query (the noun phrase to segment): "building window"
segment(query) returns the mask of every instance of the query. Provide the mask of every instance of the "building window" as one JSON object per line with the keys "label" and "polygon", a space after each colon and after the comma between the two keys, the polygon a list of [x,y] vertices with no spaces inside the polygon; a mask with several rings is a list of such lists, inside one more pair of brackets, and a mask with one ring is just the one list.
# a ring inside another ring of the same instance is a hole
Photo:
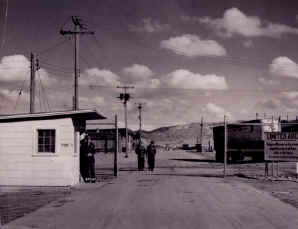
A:
{"label": "building window", "polygon": [[56,135],[56,130],[54,129],[41,129],[39,130],[38,131],[38,153],[55,153]]}

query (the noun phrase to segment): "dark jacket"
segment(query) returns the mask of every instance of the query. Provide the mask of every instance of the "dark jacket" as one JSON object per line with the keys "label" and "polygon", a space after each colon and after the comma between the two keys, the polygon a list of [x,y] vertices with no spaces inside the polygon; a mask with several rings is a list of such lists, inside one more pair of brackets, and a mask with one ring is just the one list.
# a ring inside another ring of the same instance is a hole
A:
{"label": "dark jacket", "polygon": [[145,157],[146,151],[145,147],[143,145],[139,145],[137,146],[135,151],[138,156],[139,157],[143,157],[141,158]]}
{"label": "dark jacket", "polygon": [[90,142],[89,141],[87,148],[87,154],[88,158],[92,158],[94,161],[94,155],[96,152],[95,151],[95,147],[94,143]]}
{"label": "dark jacket", "polygon": [[148,157],[154,157],[156,154],[156,146],[153,144],[149,144],[151,145],[148,145],[147,149],[147,153]]}

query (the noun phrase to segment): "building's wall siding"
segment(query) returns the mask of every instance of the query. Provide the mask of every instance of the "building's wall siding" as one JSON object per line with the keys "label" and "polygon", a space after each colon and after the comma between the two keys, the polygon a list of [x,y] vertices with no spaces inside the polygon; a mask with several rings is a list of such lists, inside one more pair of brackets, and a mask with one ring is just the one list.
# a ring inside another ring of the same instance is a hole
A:
{"label": "building's wall siding", "polygon": [[[4,123],[0,123],[0,185],[26,185],[59,186],[72,185],[79,182],[79,154],[74,152],[74,130],[73,123],[71,118],[64,118],[64,119],[28,121]],[[37,154],[37,129],[41,129],[56,129],[56,152],[51,155]]]}

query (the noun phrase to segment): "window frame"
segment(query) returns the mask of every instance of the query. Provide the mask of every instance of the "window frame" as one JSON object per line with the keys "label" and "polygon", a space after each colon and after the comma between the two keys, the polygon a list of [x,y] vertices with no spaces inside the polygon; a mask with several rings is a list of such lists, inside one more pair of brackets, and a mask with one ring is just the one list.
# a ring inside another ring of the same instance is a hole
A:
{"label": "window frame", "polygon": [[[34,133],[33,148],[33,152],[32,156],[43,157],[43,156],[50,157],[55,157],[59,155],[59,129],[56,127],[48,127],[42,126],[44,127],[38,127],[34,128]],[[42,130],[54,130],[55,132],[55,152],[39,152],[39,147],[38,143],[39,137],[39,131]]]}

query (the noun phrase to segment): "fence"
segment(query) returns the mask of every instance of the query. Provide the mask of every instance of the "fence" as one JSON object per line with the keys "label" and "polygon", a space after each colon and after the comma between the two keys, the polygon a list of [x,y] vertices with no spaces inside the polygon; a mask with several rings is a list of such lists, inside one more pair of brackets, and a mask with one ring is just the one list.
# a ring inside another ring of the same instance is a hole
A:
{"label": "fence", "polygon": [[216,161],[223,163],[223,174],[224,176],[237,173],[246,174],[252,176],[262,175],[266,177],[270,175],[276,177],[297,175],[298,147],[298,122],[292,122],[276,120],[261,119],[242,122],[230,122],[229,124],[225,115],[224,121],[213,128],[214,149],[216,150],[215,157]]}

